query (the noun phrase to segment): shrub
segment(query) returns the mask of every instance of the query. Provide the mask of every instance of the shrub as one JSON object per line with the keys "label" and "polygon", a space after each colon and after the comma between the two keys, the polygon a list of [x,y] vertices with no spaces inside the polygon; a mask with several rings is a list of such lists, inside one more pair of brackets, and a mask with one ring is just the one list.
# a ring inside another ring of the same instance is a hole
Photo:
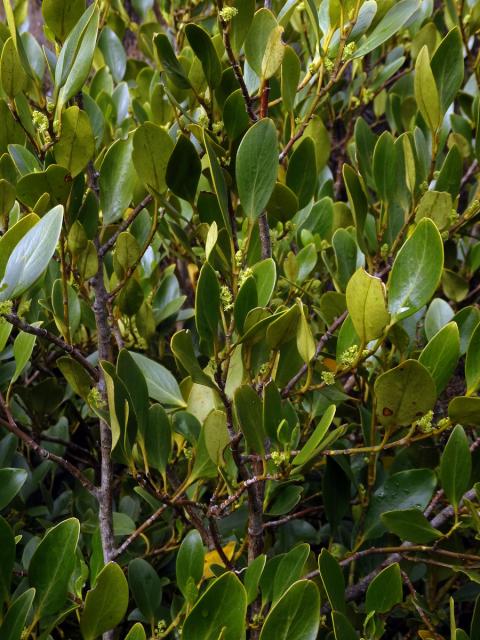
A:
{"label": "shrub", "polygon": [[3,640],[71,638],[180,638],[191,640],[405,638],[480,639],[479,564],[478,426],[480,422],[479,198],[479,3],[357,0],[218,1],[138,0],[126,1],[43,0],[40,16],[36,2],[4,0],[4,21],[0,26],[0,282],[0,636]]}

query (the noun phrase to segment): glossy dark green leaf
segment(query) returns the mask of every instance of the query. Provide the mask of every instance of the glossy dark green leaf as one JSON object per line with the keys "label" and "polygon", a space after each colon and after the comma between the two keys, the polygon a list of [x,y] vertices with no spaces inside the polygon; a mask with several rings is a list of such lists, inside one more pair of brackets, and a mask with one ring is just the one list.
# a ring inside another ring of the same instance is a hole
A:
{"label": "glossy dark green leaf", "polygon": [[464,78],[464,66],[463,45],[459,27],[453,27],[448,33],[437,48],[431,60],[431,67],[439,93],[440,101],[443,113],[445,113],[460,89]]}
{"label": "glossy dark green leaf", "polygon": [[165,130],[161,127],[151,122],[145,122],[136,130],[133,136],[133,147],[132,158],[135,169],[141,180],[157,194],[162,194],[167,190],[166,175],[168,163],[174,148],[174,142]]}
{"label": "glossy dark green leaf", "polygon": [[144,436],[144,444],[148,465],[153,468],[158,470],[162,475],[165,475],[167,465],[172,449],[172,430],[168,416],[162,406],[158,404],[154,404],[148,411],[148,425],[147,430]]}
{"label": "glossy dark green leaf", "polygon": [[297,195],[300,209],[304,208],[310,201],[314,193],[317,181],[317,177],[315,147],[313,140],[308,137],[304,137],[302,141],[292,154],[289,163],[286,176],[286,185]]}
{"label": "glossy dark green leaf", "polygon": [[215,272],[208,262],[203,265],[201,270],[197,285],[195,308],[195,321],[202,349],[209,355],[213,355],[213,348],[217,335],[218,326],[220,319],[220,289],[217,277]]}
{"label": "glossy dark green leaf", "polygon": [[470,339],[467,350],[465,366],[465,373],[467,385],[467,396],[472,394],[480,387],[480,323],[473,333]]}
{"label": "glossy dark green leaf", "polygon": [[30,588],[20,595],[10,606],[0,628],[2,640],[21,640],[28,614],[32,606],[33,600],[35,596],[35,589]]}
{"label": "glossy dark green leaf", "polygon": [[419,509],[407,509],[399,510],[387,511],[381,515],[382,522],[388,530],[398,536],[402,542],[407,541],[413,542],[419,544],[427,544],[442,537],[442,533],[433,527],[427,519]]}
{"label": "glossy dark green leaf", "polygon": [[406,241],[396,256],[389,279],[388,288],[388,297],[389,311],[395,321],[413,314],[429,301],[437,289],[443,271],[443,243],[439,232],[436,226],[430,219],[424,218],[419,223],[412,234]]}
{"label": "glossy dark green leaf", "polygon": [[28,576],[30,585],[35,588],[36,592],[35,598],[37,614],[44,616],[58,613],[66,601],[69,581],[75,567],[75,554],[80,532],[80,522],[75,518],[68,518],[51,528],[46,534],[36,549],[30,561]]}
{"label": "glossy dark green leaf", "polygon": [[345,595],[345,581],[343,572],[338,562],[328,550],[324,548],[319,555],[318,560],[320,576],[330,604],[332,609],[344,613],[346,612]]}
{"label": "glossy dark green leaf", "polygon": [[87,592],[84,609],[80,619],[80,629],[84,640],[94,640],[107,631],[114,628],[122,621],[128,606],[128,584],[123,572],[119,565],[113,562],[108,562],[98,574],[94,587]]}
{"label": "glossy dark green leaf", "polygon": [[256,599],[258,592],[259,584],[266,562],[266,554],[262,554],[250,563],[245,572],[244,577],[244,584],[247,596],[247,605],[251,604]]}
{"label": "glossy dark green leaf", "polygon": [[366,517],[364,526],[365,534],[365,539],[372,539],[380,536],[385,532],[385,528],[380,519],[383,512],[415,508],[423,511],[427,506],[431,498],[436,485],[436,476],[430,469],[411,469],[396,473],[387,478],[383,484],[376,489],[372,497]]}
{"label": "glossy dark green leaf", "polygon": [[437,391],[437,395],[440,395],[447,385],[457,366],[460,354],[460,338],[458,328],[455,322],[450,322],[441,329],[428,343],[419,356],[419,361],[430,373],[436,385]]}
{"label": "glossy dark green leaf", "polygon": [[70,31],[78,21],[85,10],[85,0],[72,0],[68,2],[64,0],[44,0],[42,3],[42,14],[46,24],[53,33],[57,39],[63,42]]}
{"label": "glossy dark green leaf", "polygon": [[302,465],[309,461],[315,454],[318,447],[324,438],[334,418],[336,410],[336,406],[332,404],[326,410],[317,425],[314,431],[300,451],[293,460],[293,465]]}
{"label": "glossy dark green leaf", "polygon": [[136,604],[148,622],[152,625],[155,623],[162,596],[162,584],[159,576],[150,563],[141,558],[135,558],[128,564],[128,583]]}
{"label": "glossy dark green leaf", "polygon": [[99,40],[98,45],[111,72],[114,79],[117,83],[121,81],[125,74],[127,62],[127,55],[122,42],[116,33],[107,26],[103,29]]}
{"label": "glossy dark green leaf", "polygon": [[392,609],[395,605],[401,602],[403,598],[402,579],[398,563],[394,563],[382,570],[371,582],[367,590],[366,597],[366,611],[369,613],[373,611],[377,613],[386,613]]}
{"label": "glossy dark green leaf", "polygon": [[168,160],[166,171],[166,183],[169,189],[176,195],[190,202],[194,202],[201,171],[201,163],[196,150],[192,142],[184,134],[180,134],[173,150]]}
{"label": "glossy dark green leaf", "polygon": [[376,404],[376,412],[379,422],[386,427],[393,428],[410,424],[416,419],[420,418],[434,407],[437,396],[437,392],[435,382],[426,367],[415,360],[407,360],[379,376],[375,382],[374,389]]}
{"label": "glossy dark green leaf", "polygon": [[139,353],[130,352],[133,358],[145,377],[150,397],[160,403],[175,406],[183,407],[185,404],[177,382],[172,373],[161,364],[154,361]]}
{"label": "glossy dark green leaf", "polygon": [[[3,604],[10,599],[10,588],[16,553],[14,534],[9,524],[4,518],[0,517],[0,538],[1,542],[0,549],[0,607],[3,607]],[[3,470],[0,470],[0,483],[1,481],[1,475]]]}
{"label": "glossy dark green leaf", "polygon": [[272,598],[274,603],[283,596],[287,589],[303,575],[303,570],[310,551],[310,546],[304,543],[298,545],[289,551],[284,555],[279,563],[275,576]]}
{"label": "glossy dark green leaf", "polygon": [[292,47],[288,46],[285,49],[282,63],[281,78],[281,89],[283,105],[287,111],[292,111],[297,93],[297,88],[300,78],[301,66],[300,61],[295,51]]}
{"label": "glossy dark green leaf", "polygon": [[248,446],[251,451],[263,455],[265,450],[264,447],[265,434],[263,432],[262,409],[262,403],[257,393],[248,385],[243,385],[236,389],[233,402],[236,416],[239,426],[245,437]]}
{"label": "glossy dark green leaf", "polygon": [[460,424],[457,424],[450,436],[441,457],[440,466],[440,481],[442,486],[449,501],[456,509],[463,495],[469,487],[472,469],[472,460],[467,437],[463,428]]}
{"label": "glossy dark green leaf", "polygon": [[264,118],[253,125],[247,132],[241,142],[237,153],[236,168],[236,176],[238,191],[243,209],[248,217],[255,219],[263,212],[269,200],[275,185],[278,169],[278,157],[277,136],[275,126],[271,119]]}
{"label": "glossy dark green leaf", "polygon": [[147,638],[143,625],[140,623],[136,623],[130,630],[124,640],[147,640]]}
{"label": "glossy dark green leaf", "polygon": [[4,509],[11,502],[21,489],[27,479],[28,475],[24,469],[8,468],[0,469],[0,510]]}
{"label": "glossy dark green leaf", "polygon": [[159,33],[154,36],[154,43],[159,61],[163,69],[174,85],[181,89],[190,89],[190,83],[182,66],[177,58],[168,38],[166,34]]}
{"label": "glossy dark green leaf", "polygon": [[206,131],[203,132],[203,140],[209,164],[212,183],[217,197],[225,228],[229,231],[230,227],[228,204],[228,193],[225,178],[217,157],[212,143]]}
{"label": "glossy dark green leaf", "polygon": [[222,640],[243,640],[245,632],[246,598],[245,589],[239,580],[233,573],[227,572],[212,582],[192,609],[186,619],[183,628],[183,635],[192,640],[203,640],[207,638],[222,638]]}
{"label": "glossy dark green leaf", "polygon": [[448,407],[448,414],[453,422],[460,422],[466,425],[480,425],[480,397],[470,397],[460,396],[451,400]]}
{"label": "glossy dark green leaf", "polygon": [[195,355],[193,345],[191,333],[185,330],[183,330],[174,334],[171,341],[171,348],[175,357],[182,366],[191,377],[193,382],[214,388],[215,384],[211,377],[206,374],[201,368]]}
{"label": "glossy dark green leaf", "polygon": [[100,189],[100,204],[102,211],[104,224],[110,224],[122,217],[132,200],[135,181],[136,177],[133,169],[132,154],[133,144],[131,137],[126,140],[116,140],[107,151],[101,166],[99,183]]}
{"label": "glossy dark green leaf", "polygon": [[332,611],[332,621],[335,639],[336,640],[358,640],[357,634],[354,628],[349,620],[343,612],[337,611]]}
{"label": "glossy dark green leaf", "polygon": [[260,636],[260,640],[286,640],[296,638],[302,638],[302,640],[316,640],[320,622],[320,599],[317,587],[313,582],[306,580],[300,580],[292,585],[271,609],[265,620]]}
{"label": "glossy dark green leaf", "polygon": [[208,33],[200,26],[194,23],[189,23],[184,30],[189,43],[196,56],[200,59],[205,77],[209,86],[214,89],[220,82],[222,71],[221,65],[216,50]]}
{"label": "glossy dark green leaf", "polygon": [[203,574],[204,560],[205,553],[201,537],[197,530],[191,530],[184,538],[177,555],[176,564],[176,576],[178,587],[186,599],[191,601],[192,597],[191,582],[195,586],[198,584]]}

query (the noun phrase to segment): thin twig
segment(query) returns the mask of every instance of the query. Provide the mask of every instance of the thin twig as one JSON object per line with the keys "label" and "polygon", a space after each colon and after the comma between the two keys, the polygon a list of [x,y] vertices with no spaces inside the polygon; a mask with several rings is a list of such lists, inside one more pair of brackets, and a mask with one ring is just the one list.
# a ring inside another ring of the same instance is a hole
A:
{"label": "thin twig", "polygon": [[94,484],[84,475],[82,471],[63,458],[45,449],[19,427],[15,421],[9,408],[2,394],[0,392],[0,406],[6,418],[2,423],[9,431],[17,437],[30,449],[42,458],[48,460],[52,461],[69,473],[85,488],[93,495],[97,497],[98,491]]}
{"label": "thin twig", "polygon": [[94,381],[98,381],[99,375],[97,370],[83,355],[76,347],[67,343],[62,339],[41,327],[36,327],[27,323],[15,314],[2,314],[2,317],[15,327],[24,332],[45,339],[58,347],[68,354],[86,369]]}
{"label": "thin twig", "polygon": [[149,194],[134,208],[128,217],[118,227],[114,233],[104,244],[99,247],[98,252],[99,258],[103,258],[108,251],[113,247],[120,234],[128,229],[144,208],[152,202],[153,196]]}

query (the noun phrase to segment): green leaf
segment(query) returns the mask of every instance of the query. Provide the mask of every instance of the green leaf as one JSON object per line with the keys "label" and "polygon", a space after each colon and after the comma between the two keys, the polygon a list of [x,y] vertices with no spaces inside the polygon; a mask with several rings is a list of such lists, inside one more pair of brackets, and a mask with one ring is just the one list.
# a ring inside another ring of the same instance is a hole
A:
{"label": "green leaf", "polygon": [[13,250],[26,233],[36,225],[40,219],[36,214],[32,213],[23,217],[6,231],[0,238],[0,277],[3,278],[8,260]]}
{"label": "green leaf", "polygon": [[159,576],[152,566],[145,560],[141,558],[135,558],[128,564],[128,578],[129,586],[137,606],[143,615],[150,624],[154,626],[162,598],[162,584]]}
{"label": "green leaf", "polygon": [[297,92],[297,87],[299,83],[301,70],[301,63],[294,49],[290,46],[286,46],[284,49],[284,55],[282,63],[281,76],[281,92],[283,105],[286,111],[291,112],[293,109]]}
{"label": "green leaf", "polygon": [[324,438],[334,418],[336,410],[336,406],[332,403],[323,414],[314,431],[300,451],[294,458],[292,463],[296,466],[307,463],[315,454],[318,447]]}
{"label": "green leaf", "polygon": [[388,477],[382,485],[376,489],[372,497],[365,521],[364,527],[366,540],[379,537],[385,532],[385,528],[380,519],[383,512],[416,508],[422,511],[426,508],[431,498],[436,485],[436,476],[430,469],[413,469],[396,473]]}
{"label": "green leaf", "polygon": [[127,62],[127,55],[121,40],[113,30],[106,26],[102,30],[98,45],[109,68],[116,83],[119,83],[123,78],[125,74]]}
{"label": "green leaf", "polygon": [[334,610],[346,613],[345,595],[345,581],[343,572],[337,560],[329,552],[326,548],[323,548],[318,558],[320,576],[332,610]]}
{"label": "green leaf", "polygon": [[28,80],[27,75],[24,70],[13,38],[9,37],[6,41],[3,46],[0,59],[0,83],[5,93],[9,98],[13,99],[26,88]]}
{"label": "green leaf", "polygon": [[390,276],[388,286],[388,298],[389,310],[394,322],[411,315],[417,311],[430,300],[437,288],[440,281],[443,269],[443,243],[439,232],[434,222],[427,218],[423,218],[418,224],[413,233],[402,246],[395,259]]}
{"label": "green leaf", "polygon": [[262,403],[257,393],[248,385],[243,385],[235,390],[233,402],[235,412],[239,426],[245,437],[249,449],[253,452],[263,455],[265,451],[264,445],[265,435],[263,432],[262,409]]}
{"label": "green leaf", "polygon": [[395,2],[372,32],[354,52],[353,58],[363,57],[378,47],[392,37],[395,33],[399,31],[402,27],[413,14],[419,6],[419,0],[400,0],[399,2]]}
{"label": "green leaf", "polygon": [[119,565],[110,561],[99,573],[94,587],[87,592],[83,613],[80,619],[80,629],[84,640],[94,640],[103,633],[117,626],[123,619],[128,607],[128,584],[123,572]]}
{"label": "green leaf", "polygon": [[217,197],[225,228],[229,231],[230,227],[228,204],[228,191],[224,175],[221,167],[219,163],[212,143],[206,131],[204,129],[203,136],[203,140],[207,155],[212,182]]}
{"label": "green leaf", "polygon": [[468,425],[476,425],[480,426],[480,397],[471,397],[459,396],[450,401],[448,408],[448,415],[453,422],[459,422]]}
{"label": "green leaf", "polygon": [[78,175],[85,167],[94,154],[95,148],[95,143],[93,133],[88,115],[76,106],[72,106],[62,112],[61,121],[60,137],[54,148],[56,162],[67,169],[73,178]]}
{"label": "green leaf", "polygon": [[295,333],[299,320],[300,314],[299,305],[295,305],[281,314],[274,320],[268,326],[266,335],[268,347],[273,350],[279,349],[282,344],[290,340]]}
{"label": "green leaf", "polygon": [[297,146],[290,159],[286,175],[286,184],[298,197],[299,208],[302,209],[310,202],[314,194],[317,181],[317,176],[315,146],[311,137],[304,137],[301,143]]}
{"label": "green leaf", "polygon": [[206,448],[211,459],[218,467],[224,464],[223,456],[223,452],[230,442],[229,435],[227,430],[226,417],[225,412],[220,410],[213,410],[207,417],[204,423],[204,435]]}
{"label": "green leaf", "polygon": [[14,498],[18,493],[27,479],[28,475],[26,471],[22,469],[12,468],[4,468],[0,470],[0,510],[4,509]]}
{"label": "green leaf", "polygon": [[283,31],[284,31],[282,26],[277,26],[270,32],[261,66],[261,77],[264,79],[269,79],[274,75],[282,63],[285,51],[285,46],[282,40]]}
{"label": "green leaf", "polygon": [[264,570],[267,558],[265,554],[261,554],[250,563],[245,571],[244,580],[244,584],[247,596],[247,605],[251,604],[256,599],[258,592],[260,580]]}
{"label": "green leaf", "polygon": [[472,469],[472,460],[467,437],[463,428],[460,424],[457,424],[450,436],[446,446],[442,454],[440,462],[440,482],[450,503],[457,509],[463,495],[469,487]]}
{"label": "green leaf", "polygon": [[247,316],[250,311],[258,306],[258,296],[255,278],[252,276],[248,276],[243,282],[235,299],[234,306],[234,315],[236,328],[239,333],[242,334],[244,330],[244,323]]}
{"label": "green leaf", "polygon": [[136,180],[136,175],[133,169],[132,157],[133,141],[132,136],[125,140],[118,140],[111,145],[106,153],[101,166],[99,182],[100,190],[100,204],[103,214],[103,221],[105,225],[115,222],[122,217],[132,200],[134,187]]}
{"label": "green leaf", "polygon": [[256,263],[252,268],[253,277],[255,278],[258,297],[258,303],[259,307],[266,307],[270,300],[274,290],[276,281],[276,266],[274,261],[271,257]]}
{"label": "green leaf", "polygon": [[259,78],[262,77],[263,63],[271,34],[278,26],[277,21],[270,10],[263,8],[257,11],[254,16],[244,45],[246,57],[249,65],[255,72]]}
{"label": "green leaf", "polygon": [[431,60],[431,67],[439,94],[442,112],[445,113],[455,98],[462,85],[464,76],[464,67],[463,44],[459,28],[454,26],[443,39],[437,48]]}
{"label": "green leaf", "polygon": [[441,394],[447,385],[457,366],[460,354],[460,337],[457,323],[452,321],[443,327],[428,343],[419,356],[419,361],[430,373],[436,385],[438,397]]}
{"label": "green leaf", "polygon": [[193,382],[209,387],[215,388],[215,383],[210,376],[207,375],[200,366],[194,352],[192,337],[190,331],[182,330],[173,335],[171,342],[171,348],[175,357],[181,365],[191,377]]}
{"label": "green leaf", "polygon": [[62,0],[43,0],[42,5],[42,14],[45,22],[48,27],[53,33],[57,39],[63,42],[68,34],[78,21],[85,10],[85,0],[72,0],[68,1]]}
{"label": "green leaf", "polygon": [[167,35],[159,33],[161,34],[156,34],[153,41],[155,46],[158,58],[163,69],[173,84],[180,89],[189,89],[191,85],[182,66],[176,57]]}
{"label": "green leaf", "polygon": [[201,163],[194,145],[184,134],[180,134],[168,161],[165,178],[167,186],[175,195],[186,200],[191,203],[195,200],[196,192],[201,173]]}
{"label": "green leaf", "polygon": [[195,320],[197,329],[200,339],[200,346],[202,350],[209,355],[213,355],[214,346],[217,336],[218,326],[220,319],[220,289],[217,277],[214,269],[206,262],[201,269],[197,285],[195,304]]}
{"label": "green leaf", "polygon": [[130,630],[124,640],[147,640],[146,634],[143,625],[140,623],[136,623]]}
{"label": "green leaf", "polygon": [[308,543],[303,543],[296,546],[285,554],[280,561],[276,570],[272,596],[273,603],[279,600],[291,585],[295,582],[302,576],[306,561],[310,552],[310,547]]}
{"label": "green leaf", "polygon": [[266,207],[274,188],[278,171],[278,153],[276,128],[272,120],[265,118],[252,125],[243,138],[238,149],[236,163],[236,176],[238,191],[243,209],[248,217],[255,219],[259,217]]}
{"label": "green leaf", "polygon": [[69,582],[75,566],[75,555],[80,532],[80,522],[75,518],[70,518],[51,528],[46,534],[36,549],[31,559],[28,574],[30,585],[35,588],[36,592],[35,598],[37,615],[40,617],[55,614],[62,608],[66,601]]}
{"label": "green leaf", "polygon": [[415,98],[419,109],[422,116],[432,132],[436,132],[442,122],[442,114],[440,108],[440,100],[437,87],[435,81],[430,65],[428,49],[425,44],[417,57],[415,68],[415,76],[414,80]]}
{"label": "green leaf", "polygon": [[260,640],[291,640],[295,639],[310,640],[316,640],[320,622],[320,598],[317,587],[313,582],[306,580],[300,580],[292,585],[271,609],[264,623],[260,636]]}
{"label": "green leaf", "polygon": [[355,225],[357,242],[360,248],[366,253],[367,249],[364,237],[364,231],[366,219],[368,211],[368,202],[361,182],[359,176],[350,165],[344,164],[342,170],[344,180],[351,211],[354,219]]}
{"label": "green leaf", "polygon": [[132,159],[136,172],[142,181],[158,195],[162,194],[167,190],[166,176],[168,163],[174,148],[174,143],[172,139],[163,128],[151,122],[146,122],[137,128],[133,136],[133,146]]}
{"label": "green leaf", "polygon": [[[0,608],[2,608],[4,603],[10,599],[10,588],[16,553],[15,540],[13,532],[6,520],[0,517],[0,539],[2,543],[0,546]],[[2,481],[2,473],[6,469],[0,470],[0,484]],[[4,486],[2,482],[0,492],[3,493]]]}
{"label": "green leaf", "polygon": [[86,401],[90,390],[90,386],[92,382],[89,376],[82,365],[72,358],[68,356],[65,356],[57,359],[56,363],[65,378],[75,393],[76,393]]}
{"label": "green leaf", "polygon": [[245,632],[246,600],[246,592],[240,581],[233,573],[227,572],[212,582],[192,609],[184,622],[183,635],[192,640],[203,640],[207,638],[227,640],[243,640]]}
{"label": "green leaf", "polygon": [[184,407],[185,403],[176,380],[169,370],[164,367],[160,364],[139,353],[130,352],[130,354],[145,377],[150,397],[160,403],[180,407]]}
{"label": "green leaf", "polygon": [[200,582],[203,574],[205,552],[201,537],[197,530],[191,530],[184,538],[178,552],[176,560],[176,578],[178,586],[185,598],[190,602],[192,601],[192,590],[191,583],[195,586]]}
{"label": "green leaf", "polygon": [[383,523],[388,530],[396,535],[403,541],[408,541],[420,544],[426,544],[434,540],[441,538],[443,534],[432,526],[420,510],[415,509],[396,510],[388,511],[380,515]]}
{"label": "green leaf", "polygon": [[392,134],[388,131],[384,131],[375,144],[372,165],[373,176],[376,188],[379,195],[384,202],[392,202],[396,193],[396,175],[391,166],[392,161],[395,157],[396,151],[395,142]]}
{"label": "green leaf", "polygon": [[[28,334],[24,332],[20,332],[14,342],[13,350],[15,361],[15,370],[10,382],[10,386],[14,384],[21,374],[26,366],[31,356],[36,340],[36,335]],[[39,323],[33,325],[38,327]]]}
{"label": "green leaf", "polygon": [[435,382],[426,367],[415,360],[409,359],[379,376],[375,382],[374,389],[377,417],[381,425],[389,428],[393,428],[410,424],[416,419],[421,417],[433,408],[437,397]]}
{"label": "green leaf", "polygon": [[43,216],[39,222],[25,233],[11,253],[8,259],[0,286],[0,301],[18,297],[37,281],[47,268],[55,250],[61,231],[63,216],[63,206],[59,205]]}
{"label": "green leaf", "polygon": [[472,395],[480,387],[480,323],[476,328],[471,337],[467,349],[465,367],[465,373],[467,385],[467,395]]}
{"label": "green leaf", "polygon": [[343,612],[337,611],[332,611],[332,620],[335,640],[359,640],[356,632],[349,620]]}
{"label": "green leaf", "polygon": [[401,602],[403,598],[402,579],[399,564],[394,563],[381,571],[372,581],[367,589],[365,606],[368,613],[374,611],[377,613],[386,613],[392,609],[395,605]]}
{"label": "green leaf", "polygon": [[381,279],[370,275],[361,267],[354,274],[349,281],[346,290],[346,300],[349,313],[356,332],[365,346],[370,341],[380,337],[389,322],[390,318],[387,308],[385,287]]}
{"label": "green leaf", "polygon": [[148,415],[148,426],[147,431],[144,437],[144,445],[147,461],[149,466],[157,470],[164,476],[172,449],[172,430],[169,418],[162,406],[158,404],[155,404],[149,408]]}
{"label": "green leaf", "polygon": [[22,593],[10,606],[0,628],[0,632],[2,640],[21,640],[26,622],[28,614],[32,606],[33,600],[35,596],[35,589],[31,588]]}
{"label": "green leaf", "polygon": [[298,351],[303,361],[307,364],[312,360],[316,352],[316,345],[309,324],[305,315],[305,311],[302,303],[299,300],[300,318],[297,327],[296,342]]}
{"label": "green leaf", "polygon": [[99,9],[93,4],[83,14],[70,32],[60,52],[55,69],[55,91],[58,96],[57,113],[59,113],[63,105],[81,90],[90,72],[96,43],[99,21]]}
{"label": "green leaf", "polygon": [[209,86],[214,89],[219,83],[222,73],[222,69],[220,61],[215,48],[209,35],[202,27],[194,23],[189,23],[184,30],[189,43],[196,56],[200,59],[205,77]]}

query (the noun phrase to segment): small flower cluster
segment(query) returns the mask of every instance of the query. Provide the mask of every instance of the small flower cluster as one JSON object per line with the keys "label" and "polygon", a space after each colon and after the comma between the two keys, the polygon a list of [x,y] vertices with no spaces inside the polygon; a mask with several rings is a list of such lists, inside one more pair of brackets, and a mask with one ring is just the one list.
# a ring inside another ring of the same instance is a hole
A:
{"label": "small flower cluster", "polygon": [[345,367],[350,367],[354,365],[358,359],[359,355],[359,348],[357,345],[353,345],[343,352],[340,357],[340,363]]}
{"label": "small flower cluster", "polygon": [[323,371],[321,374],[322,381],[328,386],[335,384],[335,373],[330,371]]}
{"label": "small flower cluster", "polygon": [[434,411],[430,410],[418,420],[414,423],[420,432],[425,434],[430,433],[433,429],[432,421],[433,419],[433,412]]}
{"label": "small flower cluster", "polygon": [[225,22],[228,22],[232,20],[238,13],[238,9],[235,7],[227,7],[229,6],[222,8],[220,12],[219,13],[220,18]]}
{"label": "small flower cluster", "polygon": [[220,291],[220,298],[224,311],[230,311],[233,307],[233,297],[232,293],[227,285],[222,285]]}
{"label": "small flower cluster", "polygon": [[279,467],[283,464],[289,461],[290,456],[289,452],[283,452],[275,451],[271,453],[271,459],[275,466]]}

